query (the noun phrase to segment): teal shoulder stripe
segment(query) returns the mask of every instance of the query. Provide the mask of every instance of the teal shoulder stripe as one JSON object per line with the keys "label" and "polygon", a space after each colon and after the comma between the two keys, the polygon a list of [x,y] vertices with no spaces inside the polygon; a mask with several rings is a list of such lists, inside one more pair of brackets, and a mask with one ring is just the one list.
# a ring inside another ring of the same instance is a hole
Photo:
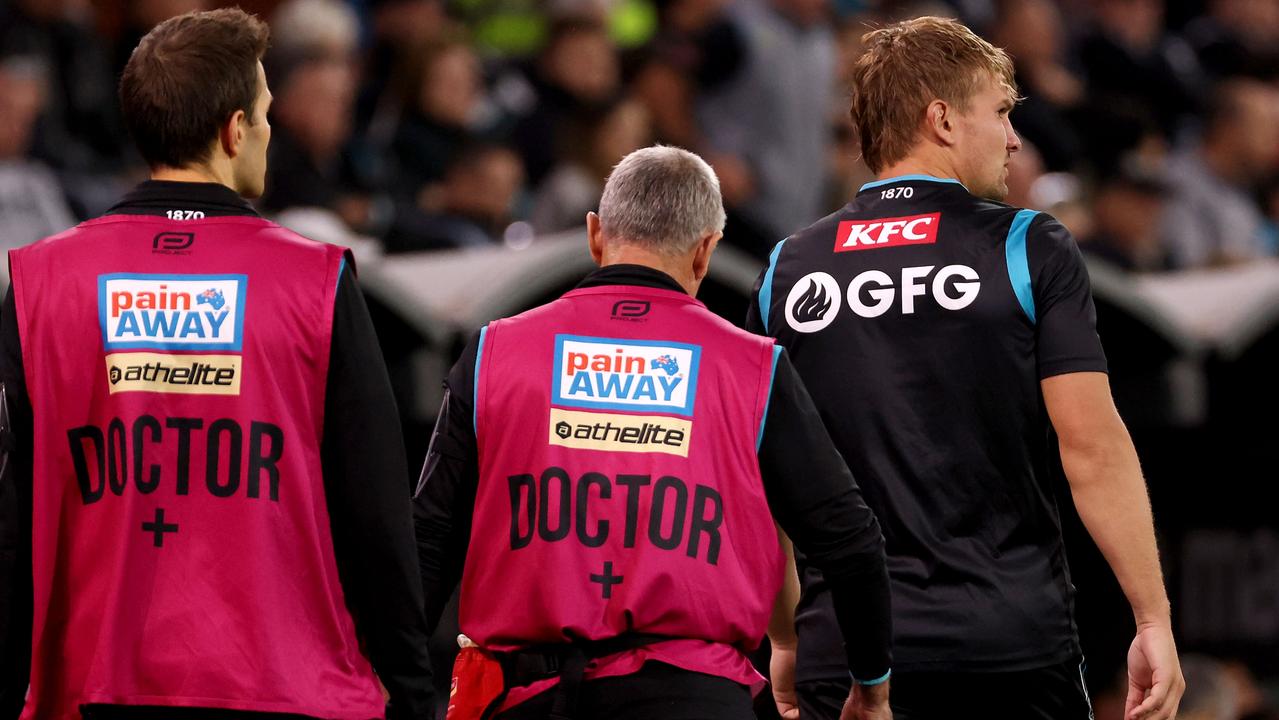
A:
{"label": "teal shoulder stripe", "polygon": [[963,186],[959,180],[952,178],[944,178],[923,174],[908,174],[865,183],[858,192],[900,182],[913,181],[920,181],[957,184]]}
{"label": "teal shoulder stripe", "polygon": [[1005,248],[1008,273],[1013,290],[1023,310],[1032,323],[1037,322],[1026,246],[1028,229],[1038,212],[1033,210],[1020,210],[1013,220],[1007,236]]}
{"label": "teal shoulder stripe", "polygon": [[768,387],[768,393],[757,436],[757,453],[762,445],[762,441],[769,408],[771,404],[771,399],[772,389],[775,378],[777,364],[781,353],[784,348],[780,345],[774,345],[772,355],[772,359]]}
{"label": "teal shoulder stripe", "polygon": [[473,401],[473,429],[478,433],[478,396],[480,384],[480,372],[486,335],[488,327],[486,325],[480,332],[475,363],[474,374]]}
{"label": "teal shoulder stripe", "polygon": [[759,291],[758,302],[761,319],[765,333],[770,333],[769,318],[771,311],[772,289],[774,275],[779,255],[785,242],[784,238],[774,248],[770,254],[768,267],[765,274]]}
{"label": "teal shoulder stripe", "polygon": [[341,278],[344,272],[346,264],[345,254],[341,259],[337,275],[337,279],[335,283],[335,293],[337,292],[337,288],[340,287],[341,282]]}

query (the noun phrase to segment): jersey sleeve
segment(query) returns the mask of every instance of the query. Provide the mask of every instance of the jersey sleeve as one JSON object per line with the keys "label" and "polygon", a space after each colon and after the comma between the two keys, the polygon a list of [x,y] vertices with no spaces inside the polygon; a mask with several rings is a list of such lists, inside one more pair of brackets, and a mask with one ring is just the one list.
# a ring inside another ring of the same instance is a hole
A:
{"label": "jersey sleeve", "polygon": [[1039,378],[1077,372],[1107,372],[1107,362],[1096,328],[1096,312],[1092,297],[1089,277],[1080,251],[1069,231],[1058,220],[1043,214],[1032,224],[1026,248],[1036,315],[1036,356]]}

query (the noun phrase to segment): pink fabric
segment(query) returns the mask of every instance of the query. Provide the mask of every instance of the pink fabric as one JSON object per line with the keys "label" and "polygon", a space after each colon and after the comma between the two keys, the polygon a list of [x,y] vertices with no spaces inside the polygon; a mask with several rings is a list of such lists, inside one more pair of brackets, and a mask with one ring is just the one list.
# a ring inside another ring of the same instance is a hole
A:
{"label": "pink fabric", "polygon": [[[600,640],[630,631],[688,638],[632,651],[594,663],[587,678],[631,673],[648,658],[751,685],[761,681],[745,656],[763,637],[784,566],[777,533],[765,499],[756,450],[773,370],[773,342],[736,329],[681,292],[629,287],[601,287],[572,291],[554,303],[487,326],[480,358],[476,400],[480,479],[461,597],[461,630],[484,648],[498,651],[575,639]],[[670,428],[687,430],[687,442],[673,442]],[[616,441],[626,426],[633,426],[630,445]],[[588,440],[573,435],[583,426],[595,434]],[[660,522],[651,522],[656,504],[663,506]],[[511,694],[511,703],[532,692]]]}
{"label": "pink fabric", "polygon": [[[384,707],[371,667],[360,651],[337,575],[319,457],[334,300],[344,250],[305,240],[261,218],[222,218],[181,222],[152,217],[111,215],[10,254],[27,383],[35,413],[33,568],[35,606],[31,689],[22,718],[77,718],[80,703],[194,706],[294,713],[353,720],[383,716]],[[102,447],[104,473],[99,471],[95,447]]]}

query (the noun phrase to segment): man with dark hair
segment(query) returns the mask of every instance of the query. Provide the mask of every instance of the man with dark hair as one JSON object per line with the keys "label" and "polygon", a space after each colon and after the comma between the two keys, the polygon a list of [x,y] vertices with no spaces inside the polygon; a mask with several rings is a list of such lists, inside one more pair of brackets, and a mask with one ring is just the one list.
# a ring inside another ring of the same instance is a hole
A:
{"label": "man with dark hair", "polygon": [[[1182,682],[1144,480],[1130,437],[1113,405],[1086,272],[1070,232],[1047,214],[1006,206],[1008,163],[1021,144],[1008,119],[1017,99],[1010,57],[955,21],[924,17],[870,31],[852,71],[852,115],[867,165],[878,175],[846,207],[779,243],[760,281],[747,326],[777,338],[791,354],[827,425],[884,526],[893,592],[895,668],[892,712],[898,720],[979,717],[995,720],[1085,720],[1090,716],[1060,523],[1049,480],[1053,429],[1078,513],[1118,578],[1135,614],[1136,632],[1129,654],[1126,720],[1167,720],[1175,715]],[[798,690],[804,720],[836,717],[846,689],[824,578],[809,566],[799,613]]]}
{"label": "man with dark hair", "polygon": [[348,252],[302,238],[259,217],[243,198],[262,193],[270,128],[265,115],[271,99],[260,60],[269,39],[266,25],[239,10],[218,10],[171,18],[142,39],[122,77],[120,95],[128,123],[153,175],[105,215],[9,255],[13,284],[0,313],[0,377],[9,415],[3,426],[4,469],[0,486],[0,718],[223,718],[251,717],[426,718],[433,716],[425,627],[394,400]]}

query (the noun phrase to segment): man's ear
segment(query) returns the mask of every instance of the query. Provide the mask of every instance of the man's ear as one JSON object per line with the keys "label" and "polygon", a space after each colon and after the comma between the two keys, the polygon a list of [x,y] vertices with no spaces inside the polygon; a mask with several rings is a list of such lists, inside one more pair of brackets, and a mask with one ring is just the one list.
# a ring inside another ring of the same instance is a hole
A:
{"label": "man's ear", "polygon": [[955,107],[940,99],[935,99],[927,106],[924,119],[924,125],[927,137],[937,143],[948,146],[953,145],[955,141]]}
{"label": "man's ear", "polygon": [[604,248],[604,243],[599,216],[594,212],[588,212],[586,218],[588,243],[592,259],[598,265],[602,264]]}
{"label": "man's ear", "polygon": [[247,133],[247,125],[249,120],[245,112],[241,109],[236,111],[224,122],[219,131],[219,142],[224,153],[231,158],[237,157],[241,150],[244,139]]}
{"label": "man's ear", "polygon": [[693,276],[699,282],[705,277],[709,269],[711,256],[723,234],[720,230],[703,237],[696,246],[693,258]]}

